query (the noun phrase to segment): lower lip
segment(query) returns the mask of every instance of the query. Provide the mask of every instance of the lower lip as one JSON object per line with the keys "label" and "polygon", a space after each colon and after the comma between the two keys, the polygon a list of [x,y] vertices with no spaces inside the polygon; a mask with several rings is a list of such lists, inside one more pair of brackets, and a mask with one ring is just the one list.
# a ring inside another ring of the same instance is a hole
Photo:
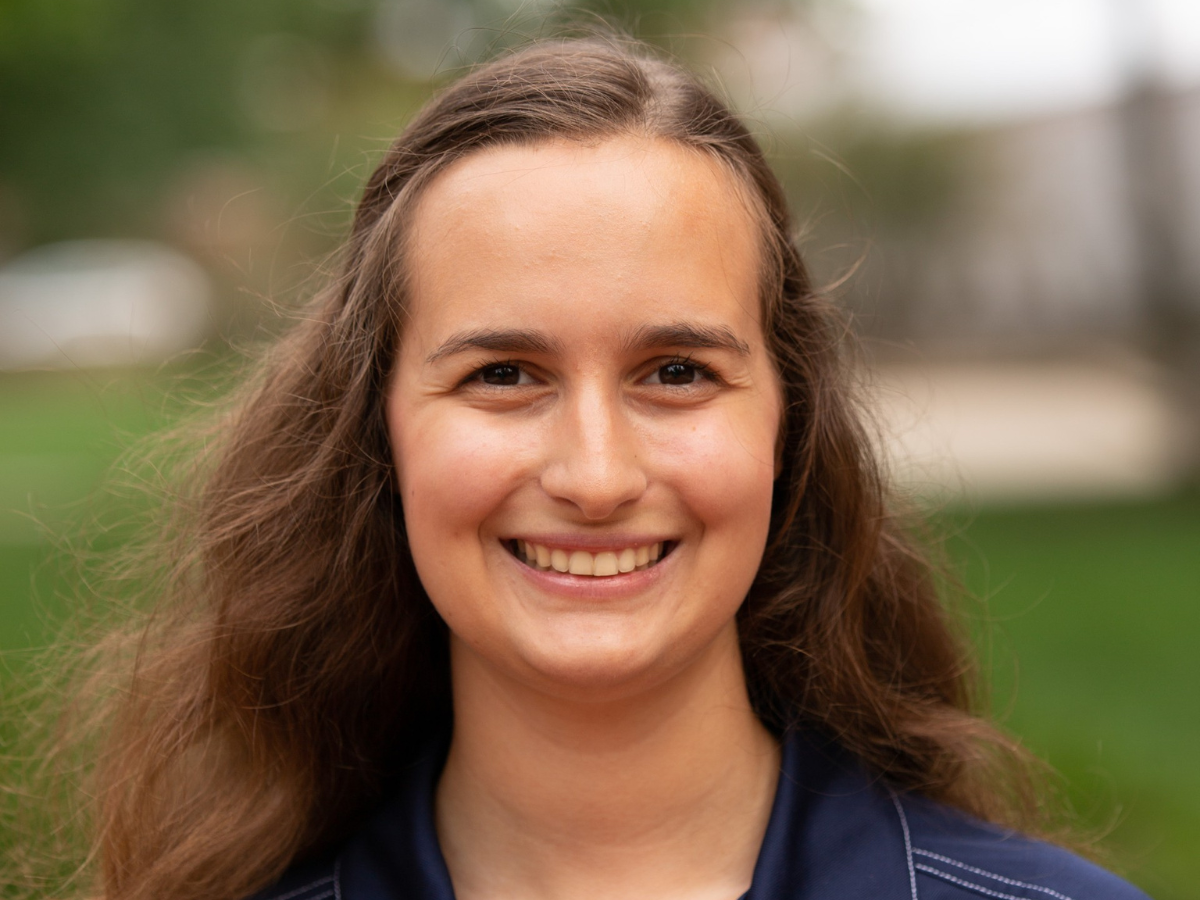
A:
{"label": "lower lip", "polygon": [[599,601],[625,599],[645,592],[663,577],[665,567],[670,565],[679,547],[675,547],[654,565],[642,570],[610,576],[581,576],[550,570],[536,569],[526,564],[505,549],[505,554],[529,581],[544,591],[573,598]]}

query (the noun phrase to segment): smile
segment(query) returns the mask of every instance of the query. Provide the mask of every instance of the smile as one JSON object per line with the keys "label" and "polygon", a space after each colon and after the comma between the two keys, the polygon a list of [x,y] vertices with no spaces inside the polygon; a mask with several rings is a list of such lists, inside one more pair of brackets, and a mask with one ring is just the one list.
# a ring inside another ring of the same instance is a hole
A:
{"label": "smile", "polygon": [[504,542],[511,553],[530,567],[542,571],[554,571],[573,575],[597,577],[608,577],[651,568],[670,552],[671,542],[663,542],[594,553],[583,550],[570,550],[555,548],[518,539]]}

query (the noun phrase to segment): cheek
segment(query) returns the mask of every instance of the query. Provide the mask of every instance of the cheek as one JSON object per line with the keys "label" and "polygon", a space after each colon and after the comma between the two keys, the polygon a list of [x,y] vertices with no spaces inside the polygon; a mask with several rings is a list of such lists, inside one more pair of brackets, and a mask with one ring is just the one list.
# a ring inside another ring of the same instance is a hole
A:
{"label": "cheek", "polygon": [[772,418],[755,410],[745,413],[737,409],[715,409],[702,416],[694,417],[683,427],[656,434],[651,451],[663,479],[669,481],[708,535],[721,534],[726,549],[741,553],[752,548],[756,561],[768,530],[774,479],[774,449],[776,429]]}
{"label": "cheek", "polygon": [[397,403],[389,411],[389,432],[410,551],[422,586],[445,622],[455,631],[467,626],[464,617],[470,618],[471,605],[460,602],[476,595],[483,587],[480,581],[482,554],[478,539],[479,525],[502,498],[505,468],[499,448],[483,434],[463,426],[452,418],[435,416],[428,411],[405,409]]}
{"label": "cheek", "polygon": [[[680,622],[695,641],[707,642],[732,621],[757,576],[769,530],[774,481],[774,454],[775,428],[752,417],[747,418],[716,410],[714,415],[698,417],[672,434],[660,436],[651,451],[659,461],[658,476],[669,485],[695,528],[687,559],[688,579]],[[689,640],[679,638],[679,647],[689,645]]]}
{"label": "cheek", "polygon": [[399,403],[389,408],[389,432],[411,550],[423,578],[438,565],[458,569],[466,554],[477,554],[481,548],[479,536],[489,518],[527,477],[532,443],[528,436],[512,433],[513,429],[485,428],[481,416],[462,415],[443,416],[431,411],[406,409]]}

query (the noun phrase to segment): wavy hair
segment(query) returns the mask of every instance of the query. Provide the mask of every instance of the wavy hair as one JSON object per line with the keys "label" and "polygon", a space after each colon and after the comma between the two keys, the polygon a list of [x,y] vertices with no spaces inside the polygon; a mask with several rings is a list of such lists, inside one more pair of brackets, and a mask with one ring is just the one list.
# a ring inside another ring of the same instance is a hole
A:
{"label": "wavy hair", "polygon": [[554,140],[593,141],[632,133],[674,142],[717,160],[749,197],[761,227],[761,321],[786,399],[768,544],[757,579],[739,612],[738,627],[749,692],[759,718],[778,734],[795,727],[818,727],[898,789],[920,792],[984,818],[1039,830],[1028,762],[1015,743],[973,710],[973,671],[967,642],[939,598],[937,573],[908,539],[894,512],[856,408],[845,364],[846,325],[836,308],[814,287],[798,252],[784,192],[752,135],[730,109],[693,75],[633,42],[592,38],[539,41],[480,67],[440,92],[407,126],[367,181],[335,276],[208,430],[157,545],[154,613],[109,641],[121,680],[97,708],[104,735],[91,782],[96,892],[111,900],[236,900],[279,876],[288,865],[334,844],[386,793],[389,775],[433,729],[446,728],[450,715],[447,633],[417,579],[393,482],[383,403],[406,315],[405,236],[422,189],[452,162],[483,147]]}

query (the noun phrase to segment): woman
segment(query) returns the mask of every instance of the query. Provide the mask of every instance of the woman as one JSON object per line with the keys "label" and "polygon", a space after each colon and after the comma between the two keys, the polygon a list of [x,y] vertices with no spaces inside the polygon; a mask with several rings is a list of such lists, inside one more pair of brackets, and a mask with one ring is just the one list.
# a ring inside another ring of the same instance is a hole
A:
{"label": "woman", "polygon": [[197,506],[179,530],[165,607],[142,634],[136,673],[121,695],[97,781],[102,895],[113,898],[289,898],[839,898],[1138,898],[1140,892],[1065,851],[1007,830],[1041,828],[1019,750],[971,709],[966,651],[939,602],[930,569],[895,524],[839,368],[842,323],[812,287],[793,243],[784,196],[751,135],[694,77],[638,48],[589,39],[533,45],[473,72],[431,102],[396,141],[366,185],[338,279],[271,358],[203,457]]}

